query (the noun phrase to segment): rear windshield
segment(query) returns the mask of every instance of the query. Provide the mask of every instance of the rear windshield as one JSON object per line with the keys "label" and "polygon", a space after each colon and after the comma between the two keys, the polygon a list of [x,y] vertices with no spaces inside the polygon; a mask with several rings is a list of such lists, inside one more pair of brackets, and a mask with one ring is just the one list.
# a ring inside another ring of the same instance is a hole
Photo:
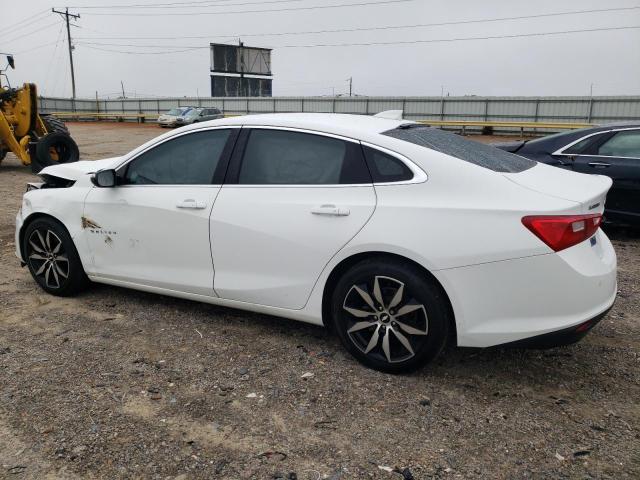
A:
{"label": "rear windshield", "polygon": [[518,173],[533,167],[536,162],[481,143],[469,140],[459,135],[434,128],[420,125],[410,124],[382,133],[385,135],[438,151],[462,160],[497,172]]}
{"label": "rear windshield", "polygon": [[538,143],[546,143],[552,140],[565,140],[566,138],[567,142],[572,141],[574,137],[579,137],[583,134],[593,129],[592,127],[568,131],[567,131],[545,136],[535,139],[531,140],[526,143],[529,145],[534,145]]}

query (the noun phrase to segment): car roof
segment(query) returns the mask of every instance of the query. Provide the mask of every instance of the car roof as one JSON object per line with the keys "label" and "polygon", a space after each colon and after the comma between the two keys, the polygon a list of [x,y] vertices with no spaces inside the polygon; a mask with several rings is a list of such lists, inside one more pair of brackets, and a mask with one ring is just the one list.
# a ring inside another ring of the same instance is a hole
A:
{"label": "car roof", "polygon": [[414,122],[403,120],[395,120],[365,115],[326,113],[278,113],[274,114],[256,114],[231,117],[198,124],[194,128],[201,128],[206,125],[219,126],[227,125],[256,126],[264,126],[305,129],[360,139],[364,139],[383,132],[394,129],[401,125]]}
{"label": "car roof", "polygon": [[561,148],[586,136],[601,132],[605,132],[609,130],[616,129],[640,128],[640,122],[617,122],[582,128],[575,130],[567,131],[534,139],[526,142],[522,148],[518,150],[518,154],[531,153],[545,153],[550,154]]}

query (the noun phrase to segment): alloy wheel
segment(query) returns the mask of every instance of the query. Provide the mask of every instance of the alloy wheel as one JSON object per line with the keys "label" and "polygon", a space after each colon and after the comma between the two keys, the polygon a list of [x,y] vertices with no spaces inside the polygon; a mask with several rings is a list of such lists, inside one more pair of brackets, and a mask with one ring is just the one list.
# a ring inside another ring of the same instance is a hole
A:
{"label": "alloy wheel", "polygon": [[345,296],[343,308],[347,313],[347,334],[355,346],[365,354],[389,363],[403,362],[415,356],[417,350],[424,342],[428,333],[428,318],[424,305],[418,302],[402,281],[386,276],[375,276],[371,282],[352,286]]}
{"label": "alloy wheel", "polygon": [[69,276],[69,260],[61,239],[53,231],[48,229],[44,230],[36,229],[31,234],[28,240],[29,249],[28,256],[28,261],[35,277],[40,277],[48,288],[55,289],[61,288],[62,284]]}

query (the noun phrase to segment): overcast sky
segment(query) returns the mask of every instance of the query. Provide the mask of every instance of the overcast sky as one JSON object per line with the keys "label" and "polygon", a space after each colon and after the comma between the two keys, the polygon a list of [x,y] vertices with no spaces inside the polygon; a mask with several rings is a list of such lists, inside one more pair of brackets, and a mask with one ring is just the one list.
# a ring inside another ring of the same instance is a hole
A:
{"label": "overcast sky", "polygon": [[[208,42],[235,43],[240,35],[247,46],[272,47],[273,95],[327,95],[348,93],[348,77],[353,77],[354,93],[364,95],[440,95],[442,89],[451,95],[588,95],[593,84],[593,95],[640,95],[640,28],[623,29],[619,27],[640,26],[639,0],[539,0],[535,1],[493,0],[480,1],[468,0],[221,0],[129,0],[129,5],[167,5],[162,7],[117,8],[124,0],[73,0],[72,12],[82,15],[72,28],[78,97],[117,96],[123,82],[127,95],[172,96],[210,96]],[[0,52],[15,53],[16,70],[8,72],[12,83],[35,82],[43,96],[70,96],[71,90],[66,34],[61,17],[50,12],[51,7],[62,8],[66,5],[45,0],[31,0],[3,8],[0,20]],[[614,30],[510,38],[439,42],[433,40],[520,35],[606,28],[619,28]],[[308,45],[416,41],[424,43],[328,47],[312,47]],[[539,16],[564,12],[620,8],[624,10],[552,16]],[[346,32],[289,34],[297,31],[370,29]],[[536,15],[532,18],[467,23],[472,21]],[[437,26],[408,26],[451,23]],[[404,27],[373,30],[369,28]]]}

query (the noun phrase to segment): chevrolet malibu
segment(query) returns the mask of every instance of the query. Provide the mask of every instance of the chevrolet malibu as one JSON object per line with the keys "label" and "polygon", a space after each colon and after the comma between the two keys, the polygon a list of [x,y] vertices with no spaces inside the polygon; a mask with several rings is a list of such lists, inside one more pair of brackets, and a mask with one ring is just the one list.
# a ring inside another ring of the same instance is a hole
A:
{"label": "chevrolet malibu", "polygon": [[42,289],[54,295],[70,296],[85,286],[88,280],[290,318],[333,328],[346,349],[365,365],[388,372],[412,371],[436,357],[448,341],[460,346],[485,347],[498,345],[545,346],[568,344],[583,337],[612,305],[616,294],[616,255],[600,225],[610,178],[562,170],[420,124],[388,118],[330,114],[279,114],[236,117],[200,123],[167,133],[121,157],[52,166],[39,172],[43,182],[29,185],[16,221],[16,254]]}

